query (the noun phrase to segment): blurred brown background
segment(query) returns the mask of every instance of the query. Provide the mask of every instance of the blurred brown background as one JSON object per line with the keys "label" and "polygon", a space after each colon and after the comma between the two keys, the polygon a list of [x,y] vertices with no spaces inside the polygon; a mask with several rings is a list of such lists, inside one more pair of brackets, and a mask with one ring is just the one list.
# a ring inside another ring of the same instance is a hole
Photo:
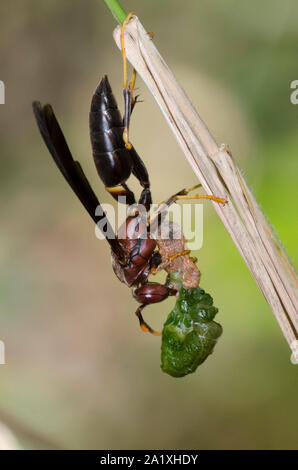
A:
{"label": "blurred brown background", "polygon": [[[107,72],[122,110],[121,56],[112,39],[114,19],[100,0],[12,1],[0,5],[0,78],[6,84],[6,104],[0,106],[1,184],[0,306],[0,338],[6,345],[6,365],[0,366],[0,417],[16,434],[22,446],[35,449],[46,446],[42,439],[49,440],[49,447],[118,449],[247,448],[297,448],[297,366],[291,364],[289,350],[273,316],[237,251],[210,204],[204,203],[204,246],[197,254],[202,275],[202,285],[213,297],[220,310],[217,319],[223,326],[224,333],[212,356],[195,374],[183,379],[174,379],[160,372],[160,339],[141,333],[134,314],[136,304],[127,288],[117,280],[110,265],[109,249],[105,243],[96,239],[91,221],[55,167],[41,139],[32,115],[31,103],[35,98],[53,105],[74,155],[79,159],[100,199],[107,203],[110,199],[96,173],[90,150],[88,119],[91,96],[101,76]],[[228,143],[261,205],[293,260],[297,262],[297,185],[298,107],[290,103],[290,83],[297,78],[297,25],[298,5],[295,0],[246,0],[132,1],[122,1],[126,11],[136,11],[146,28],[154,31],[156,44],[219,143]],[[151,96],[139,79],[138,86],[144,103],[137,106],[132,122],[131,137],[150,170],[154,200],[159,201],[180,188],[197,183],[191,170]],[[173,304],[173,299],[145,311],[145,315],[155,328],[160,328]]]}

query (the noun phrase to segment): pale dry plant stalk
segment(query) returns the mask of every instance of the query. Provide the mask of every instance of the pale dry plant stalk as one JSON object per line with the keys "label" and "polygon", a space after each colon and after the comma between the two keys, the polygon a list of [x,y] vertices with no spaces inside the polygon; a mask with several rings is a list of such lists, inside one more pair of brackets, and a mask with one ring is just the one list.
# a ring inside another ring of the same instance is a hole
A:
{"label": "pale dry plant stalk", "polygon": [[[128,59],[146,84],[159,106],[199,181],[207,194],[228,198],[228,203],[224,206],[214,203],[214,207],[270,306],[287,341],[298,361],[298,302],[297,297],[298,283],[297,276],[281,244],[266,219],[241,173],[227,146],[223,144],[219,147],[174,76],[160,55],[152,40],[136,16],[133,16],[125,30],[125,46]],[[120,49],[120,25],[114,30],[114,39]]]}

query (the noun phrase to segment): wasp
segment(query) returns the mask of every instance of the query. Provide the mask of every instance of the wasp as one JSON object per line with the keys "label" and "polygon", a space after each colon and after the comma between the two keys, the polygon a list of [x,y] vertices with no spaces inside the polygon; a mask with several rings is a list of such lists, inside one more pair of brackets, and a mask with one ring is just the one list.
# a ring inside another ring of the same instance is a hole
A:
{"label": "wasp", "polygon": [[[150,273],[154,274],[163,260],[158,248],[157,240],[150,235],[148,217],[141,216],[138,210],[131,211],[116,235],[114,232],[79,162],[74,160],[52,107],[49,103],[43,106],[39,101],[33,101],[33,110],[39,130],[50,153],[58,168],[93,220],[102,231],[111,249],[112,267],[118,279],[132,289],[134,298],[141,304],[136,313],[142,330],[157,335],[161,334],[153,329],[143,320],[142,311],[145,306],[162,301],[169,296],[176,295],[177,290],[167,282],[163,284],[148,281]],[[99,176],[109,194],[119,202],[124,202],[130,207],[136,204],[135,194],[128,188],[127,181],[132,174],[139,182],[142,190],[138,200],[138,206],[144,207],[147,214],[152,203],[151,187],[148,172],[143,161],[128,138],[128,131],[131,114],[137,101],[133,96],[136,74],[134,69],[132,81],[127,86],[126,60],[124,42],[124,29],[131,16],[131,13],[123,25],[121,34],[124,75],[124,118],[120,113],[107,76],[102,78],[92,97],[89,118],[90,137],[94,162]],[[212,199],[221,203],[225,203],[224,199],[201,195],[188,196],[189,190],[183,189],[167,200],[161,207],[166,208],[181,198],[191,197]],[[155,221],[158,228],[162,219],[162,210],[158,210]],[[174,253],[176,258],[180,253]]]}

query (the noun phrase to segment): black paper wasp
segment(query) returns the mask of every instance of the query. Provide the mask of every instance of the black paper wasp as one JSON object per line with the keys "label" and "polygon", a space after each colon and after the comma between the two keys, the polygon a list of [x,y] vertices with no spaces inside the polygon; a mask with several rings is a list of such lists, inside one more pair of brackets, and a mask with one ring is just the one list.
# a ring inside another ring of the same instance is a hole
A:
{"label": "black paper wasp", "polygon": [[[52,108],[49,104],[43,106],[37,100],[33,104],[34,114],[41,134],[49,151],[62,174],[93,220],[102,230],[111,248],[113,269],[120,281],[133,288],[133,295],[141,305],[136,311],[142,330],[157,334],[144,320],[141,312],[146,305],[162,301],[171,295],[175,295],[177,291],[166,284],[160,284],[156,282],[149,282],[148,277],[158,266],[161,262],[161,257],[157,249],[157,241],[151,237],[148,229],[147,218],[141,217],[137,210],[133,215],[129,215],[116,236],[102,209],[99,216],[95,215],[101,206],[99,201],[88,181],[79,162],[74,160],[65,139]],[[127,205],[131,205],[136,202],[134,194],[128,187],[126,182],[132,173],[137,178],[143,188],[138,202],[148,212],[152,203],[149,176],[144,163],[128,139],[128,129],[131,113],[136,102],[133,96],[133,91],[136,74],[134,70],[132,82],[127,87],[126,74],[126,61],[124,45],[124,28],[131,15],[128,18],[122,29],[122,52],[125,65],[124,72],[124,86],[125,114],[122,120],[110,85],[107,76],[103,77],[92,98],[90,113],[90,135],[95,165],[98,173],[108,192],[118,201],[125,196]],[[178,199],[187,196],[188,190],[182,190],[167,200],[164,205],[167,207]],[[191,197],[212,199],[225,204],[225,200],[211,196],[196,196]]]}

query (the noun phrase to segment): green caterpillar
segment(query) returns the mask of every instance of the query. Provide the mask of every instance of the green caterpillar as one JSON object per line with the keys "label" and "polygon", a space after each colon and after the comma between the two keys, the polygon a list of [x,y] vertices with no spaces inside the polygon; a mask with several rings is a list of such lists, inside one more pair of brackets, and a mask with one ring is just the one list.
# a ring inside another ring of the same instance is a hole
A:
{"label": "green caterpillar", "polygon": [[175,306],[165,322],[162,333],[161,360],[161,369],[166,373],[174,377],[182,377],[191,373],[195,372],[198,366],[203,363],[212,352],[216,343],[222,332],[222,326],[213,320],[218,311],[213,305],[213,301],[212,297],[199,287],[186,290],[182,286]]}

